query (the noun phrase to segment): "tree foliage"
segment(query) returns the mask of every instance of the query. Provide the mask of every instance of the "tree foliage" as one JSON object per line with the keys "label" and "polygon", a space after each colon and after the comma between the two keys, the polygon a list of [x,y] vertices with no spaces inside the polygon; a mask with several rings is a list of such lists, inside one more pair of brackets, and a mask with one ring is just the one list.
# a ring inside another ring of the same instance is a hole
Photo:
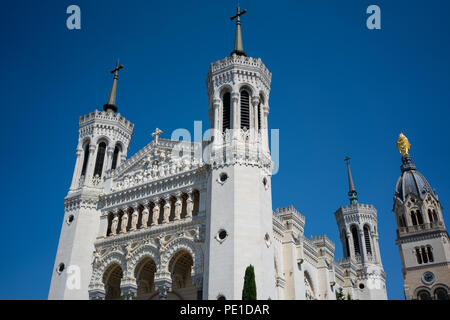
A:
{"label": "tree foliage", "polygon": [[246,268],[244,280],[244,284],[242,292],[242,300],[257,300],[257,293],[255,277],[254,269],[255,268],[251,265]]}

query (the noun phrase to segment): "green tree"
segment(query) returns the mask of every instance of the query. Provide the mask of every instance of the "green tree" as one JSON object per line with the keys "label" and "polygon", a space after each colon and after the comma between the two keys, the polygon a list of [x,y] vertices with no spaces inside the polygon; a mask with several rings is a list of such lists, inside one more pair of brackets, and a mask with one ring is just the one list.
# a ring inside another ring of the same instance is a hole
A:
{"label": "green tree", "polygon": [[352,300],[352,298],[349,292],[347,295],[347,300]]}
{"label": "green tree", "polygon": [[242,300],[257,300],[257,292],[255,278],[254,269],[255,268],[251,265],[246,268],[244,282],[244,284],[242,292]]}
{"label": "green tree", "polygon": [[336,291],[336,300],[345,300],[345,296],[343,292],[343,289],[342,288],[338,288],[340,289]]}

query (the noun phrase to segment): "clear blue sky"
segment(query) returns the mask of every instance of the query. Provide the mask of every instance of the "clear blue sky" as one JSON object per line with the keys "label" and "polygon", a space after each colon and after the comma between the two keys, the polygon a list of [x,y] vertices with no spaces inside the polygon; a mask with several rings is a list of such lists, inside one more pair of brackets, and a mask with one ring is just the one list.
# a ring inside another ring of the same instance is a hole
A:
{"label": "clear blue sky", "polygon": [[[387,277],[389,299],[403,299],[400,257],[395,241],[395,222],[392,210],[395,183],[400,174],[401,158],[395,146],[399,132],[403,130],[412,143],[411,153],[417,166],[437,191],[444,207],[444,218],[450,224],[447,206],[450,200],[449,137],[448,127],[450,96],[449,1],[375,0],[296,0],[270,1],[241,0],[241,6],[249,11],[243,18],[244,47],[249,56],[260,57],[273,74],[269,121],[270,128],[280,128],[280,172],[273,177],[273,208],[293,204],[306,218],[306,236],[326,233],[336,244],[336,257],[343,257],[333,212],[348,202],[344,156],[352,156],[352,168],[360,202],[372,204],[378,209],[381,253]],[[193,120],[202,120],[208,127],[208,109],[205,80],[210,63],[228,55],[233,49],[234,25],[228,18],[235,13],[236,1],[149,1],[75,0],[43,1],[5,0],[0,13],[0,50],[1,161],[2,193],[0,271],[3,276],[0,288],[0,299],[46,299],[48,292],[64,211],[63,200],[69,188],[74,166],[79,116],[101,108],[106,101],[111,82],[110,71],[118,57],[126,67],[120,74],[117,104],[120,112],[136,125],[129,156],[150,142],[152,131],[157,127],[168,133],[177,128],[193,129]],[[382,30],[370,31],[365,27],[366,9],[371,4],[380,5],[382,13]],[[66,27],[66,7],[72,4],[80,5],[82,13],[81,31],[69,31]]]}

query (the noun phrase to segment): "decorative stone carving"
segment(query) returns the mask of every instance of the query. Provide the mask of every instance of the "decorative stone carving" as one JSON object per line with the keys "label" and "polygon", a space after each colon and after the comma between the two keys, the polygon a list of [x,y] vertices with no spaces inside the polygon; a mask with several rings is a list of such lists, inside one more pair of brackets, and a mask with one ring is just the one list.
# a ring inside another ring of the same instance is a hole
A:
{"label": "decorative stone carving", "polygon": [[160,213],[160,211],[159,204],[156,202],[152,212],[153,216],[152,217],[152,226],[156,226],[158,225],[158,221]]}
{"label": "decorative stone carving", "polygon": [[147,228],[148,221],[149,217],[149,210],[146,208],[144,208],[144,210],[142,212],[141,226],[140,227],[141,229],[146,228]]}
{"label": "decorative stone carving", "polygon": [[165,200],[163,216],[163,223],[169,223],[169,219],[171,211],[171,204],[170,197],[166,197]]}
{"label": "decorative stone carving", "polygon": [[178,194],[177,197],[177,199],[175,203],[175,218],[174,218],[176,221],[181,219],[182,207],[182,199],[181,194]]}
{"label": "decorative stone carving", "polygon": [[192,218],[193,214],[193,212],[194,206],[192,196],[190,191],[188,194],[188,197],[186,201],[186,210],[187,212],[186,217],[188,218]]}
{"label": "decorative stone carving", "polygon": [[137,208],[133,211],[132,216],[131,223],[131,227],[130,231],[133,231],[137,229],[138,217],[138,212]]}
{"label": "decorative stone carving", "polygon": [[127,232],[126,228],[127,230],[128,222],[128,213],[126,210],[123,214],[121,224],[121,233],[125,233]]}
{"label": "decorative stone carving", "polygon": [[116,235],[118,224],[119,219],[117,214],[114,214],[113,221],[112,219],[111,226],[111,235]]}

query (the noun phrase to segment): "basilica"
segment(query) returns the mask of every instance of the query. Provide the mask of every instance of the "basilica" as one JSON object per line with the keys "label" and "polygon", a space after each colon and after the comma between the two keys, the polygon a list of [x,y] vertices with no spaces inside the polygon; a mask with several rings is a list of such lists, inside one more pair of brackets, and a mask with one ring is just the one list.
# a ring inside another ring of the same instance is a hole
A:
{"label": "basilica", "polygon": [[[76,162],[69,192],[64,200],[65,212],[48,299],[138,299],[145,300],[174,299],[199,299],[210,300],[241,299],[245,270],[250,265],[254,266],[258,300],[277,299],[316,300],[355,299],[387,299],[385,278],[378,241],[377,212],[373,205],[358,202],[348,158],[349,205],[338,208],[335,213],[344,259],[335,259],[335,245],[325,234],[308,238],[304,235],[306,218],[292,206],[273,210],[271,183],[273,166],[268,135],[269,98],[272,75],[260,58],[248,57],[243,48],[240,17],[247,12],[238,10],[232,19],[236,20],[235,47],[230,55],[210,65],[206,79],[211,137],[198,142],[166,140],[161,130],[156,129],[150,142],[130,158],[127,154],[135,126],[117,111],[116,94],[120,64],[112,71],[114,78],[108,101],[103,110],[80,116]],[[395,210],[401,215],[403,202],[417,199],[439,208],[434,194],[408,197],[399,186]],[[426,222],[433,226],[443,219],[438,209]],[[405,225],[411,221],[399,220],[402,224],[399,235],[415,231]],[[404,170],[412,169],[408,162]]]}

